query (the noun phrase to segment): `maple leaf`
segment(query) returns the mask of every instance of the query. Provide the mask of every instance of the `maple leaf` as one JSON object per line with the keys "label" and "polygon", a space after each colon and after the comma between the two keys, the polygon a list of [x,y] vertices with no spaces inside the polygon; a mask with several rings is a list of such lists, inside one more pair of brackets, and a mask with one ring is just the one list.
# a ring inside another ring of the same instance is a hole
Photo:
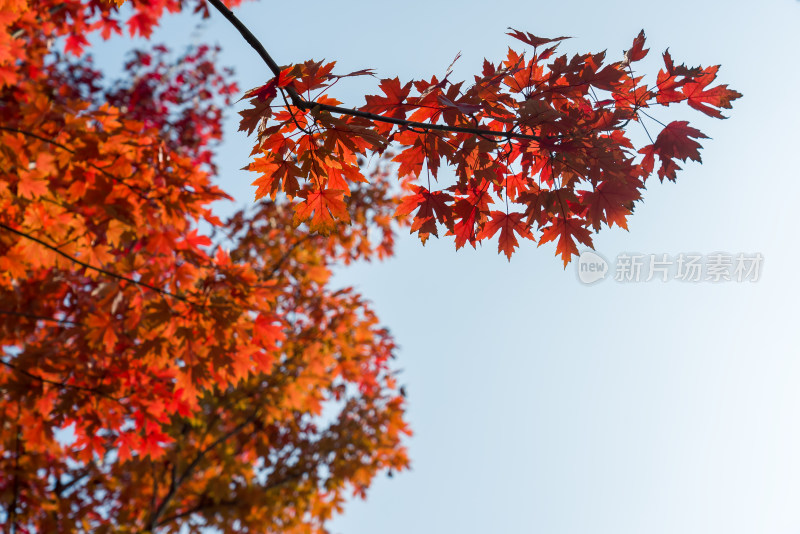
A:
{"label": "maple leaf", "polygon": [[65,51],[79,57],[81,56],[85,47],[89,45],[88,40],[82,35],[71,35],[67,37],[65,44]]}
{"label": "maple leaf", "polygon": [[[265,350],[273,350],[277,348],[277,344],[285,338],[282,329],[283,326],[277,318],[266,314],[259,314],[254,322],[253,340],[260,347]],[[265,353],[259,351],[257,361],[263,370],[268,370],[271,366],[271,358]]]}
{"label": "maple leaf", "polygon": [[[682,93],[676,90],[686,83],[685,79],[681,82],[677,81],[677,76],[671,72],[669,68],[666,70],[660,70],[657,77],[657,86],[658,90],[656,96],[658,103],[667,105],[671,103],[682,101],[685,97]],[[668,52],[664,52],[665,61],[671,63]]]}
{"label": "maple leaf", "polygon": [[667,178],[674,181],[676,177],[676,171],[681,168],[672,160],[677,159],[684,161],[688,159],[701,162],[699,150],[702,146],[692,138],[708,138],[702,132],[689,126],[687,121],[673,121],[660,132],[654,144],[646,146],[638,151],[645,156],[642,162],[646,174],[650,174],[654,166],[654,156],[658,155],[661,161],[661,166],[658,172],[660,180]]}
{"label": "maple leaf", "polygon": [[415,186],[415,194],[403,197],[395,212],[395,217],[405,217],[410,215],[416,208],[417,212],[411,226],[411,232],[418,232],[423,245],[430,234],[438,237],[437,222],[443,222],[448,228],[452,227],[452,196],[442,191],[431,192],[425,187]]}
{"label": "maple leaf", "polygon": [[302,70],[302,66],[298,65],[290,67],[281,70],[279,74],[275,80],[275,85],[278,87],[287,87],[292,84],[293,80],[297,78]]}
{"label": "maple leaf", "polygon": [[365,97],[367,103],[364,109],[371,113],[380,114],[384,114],[389,117],[401,119],[405,118],[406,111],[412,107],[404,104],[410,92],[412,85],[411,81],[401,87],[398,77],[392,79],[382,79],[379,86],[386,96],[369,95]]}
{"label": "maple leaf", "polygon": [[488,188],[491,182],[485,181],[479,181],[465,187],[455,186],[449,189],[458,195],[453,207],[453,218],[455,222],[448,234],[455,235],[455,241],[456,249],[462,248],[468,241],[475,249],[477,242],[476,229],[483,224],[489,211],[488,206],[491,200]]}
{"label": "maple leaf", "polygon": [[637,37],[634,40],[631,48],[626,51],[624,55],[624,59],[622,65],[626,67],[632,62],[638,61],[644,58],[650,50],[648,49],[644,49],[645,37],[644,30],[641,30]]}
{"label": "maple leaf", "polygon": [[474,104],[454,102],[448,98],[440,95],[438,99],[441,103],[448,107],[452,107],[457,109],[463,114],[469,116],[474,114],[482,110],[482,108],[480,105]]}
{"label": "maple leaf", "polygon": [[655,143],[656,149],[660,155],[668,155],[671,157],[676,157],[684,161],[688,158],[699,162],[701,159],[699,150],[702,146],[691,138],[707,138],[703,133],[696,129],[688,126],[688,121],[673,121],[666,126],[659,134]]}
{"label": "maple leaf", "polygon": [[326,235],[334,229],[337,220],[346,223],[350,223],[350,218],[344,198],[344,192],[340,190],[331,190],[325,189],[317,191],[301,191],[300,196],[305,199],[295,206],[294,224],[306,223],[310,218],[309,229],[313,232],[317,232]]}
{"label": "maple leaf", "polygon": [[249,136],[263,121],[268,119],[273,115],[270,100],[255,98],[251,100],[253,107],[238,112],[242,117],[240,122],[239,131],[246,131]]}
{"label": "maple leaf", "polygon": [[639,191],[640,183],[635,184],[605,181],[593,191],[587,191],[580,194],[581,203],[587,206],[584,215],[591,224],[595,230],[599,230],[602,222],[606,222],[610,226],[617,225],[627,230],[627,216],[631,214],[634,201],[640,199],[641,195]]}
{"label": "maple leaf", "polygon": [[154,24],[156,22],[151,14],[144,12],[140,12],[129,18],[127,23],[129,28],[129,32],[131,36],[135,36],[137,33],[144,38],[149,38],[152,33]]}
{"label": "maple leaf", "polygon": [[115,324],[111,316],[99,314],[100,315],[91,315],[87,321],[87,325],[92,329],[90,337],[95,343],[104,347],[107,352],[112,353],[118,337],[115,331]]}
{"label": "maple leaf", "polygon": [[424,162],[425,164],[426,154],[425,147],[420,143],[415,143],[402,151],[392,159],[400,164],[398,171],[398,176],[411,176],[415,177],[420,175]]}
{"label": "maple leaf", "polygon": [[451,232],[455,237],[455,245],[457,250],[464,246],[468,242],[475,248],[477,243],[476,228],[479,214],[476,209],[472,209],[466,216],[460,218],[455,224]]}
{"label": "maple leaf", "polygon": [[[657,90],[656,97],[659,104],[669,105],[670,103],[684,101],[686,97],[683,92],[676,91],[703,71],[699,68],[689,68],[684,65],[675,66],[668,50],[663,53],[665,69],[660,70],[657,77]],[[683,77],[679,81],[678,77]]]}
{"label": "maple leaf", "polygon": [[719,65],[705,68],[701,74],[685,84],[682,88],[682,92],[686,97],[690,106],[712,117],[723,119],[726,118],[714,107],[721,108],[732,108],[731,101],[740,98],[742,94],[730,89],[729,90],[727,85],[720,85],[706,89],[709,84],[716,79],[716,75],[719,68]]}
{"label": "maple leaf", "polygon": [[123,463],[133,458],[133,451],[136,451],[140,449],[142,440],[139,436],[131,432],[121,432],[119,435],[115,443],[119,460]]}
{"label": "maple leaf", "polygon": [[498,252],[504,252],[510,262],[512,254],[518,245],[518,243],[515,233],[528,239],[535,240],[528,225],[522,221],[524,214],[520,213],[514,213],[508,214],[502,211],[492,211],[490,214],[490,220],[486,222],[483,228],[477,237],[478,239],[491,238],[500,230],[500,235],[498,241]]}
{"label": "maple leaf", "polygon": [[109,223],[106,232],[106,238],[108,242],[111,246],[116,247],[120,246],[121,242],[121,237],[127,229],[127,225],[116,219],[112,219]]}
{"label": "maple leaf", "polygon": [[374,69],[369,68],[367,69],[363,69],[356,71],[354,71],[344,75],[334,75],[338,78],[341,78],[359,76],[375,76],[375,72]]}
{"label": "maple leaf", "polygon": [[539,241],[539,246],[545,243],[558,239],[556,251],[556,255],[561,254],[565,269],[573,255],[578,255],[578,251],[575,240],[587,246],[592,247],[592,240],[589,232],[584,226],[584,221],[577,218],[566,218],[562,216],[557,216],[551,220],[549,225],[542,229],[542,235]]}
{"label": "maple leaf", "polygon": [[195,229],[185,235],[182,242],[177,245],[177,249],[195,250],[201,247],[207,247],[212,245],[212,241],[208,236],[200,234],[198,229]]}
{"label": "maple leaf", "polygon": [[297,178],[302,176],[302,171],[294,162],[289,159],[285,159],[276,154],[270,154],[272,155],[255,159],[247,168],[248,170],[261,173],[261,176],[251,183],[257,187],[255,194],[256,201],[268,195],[274,197],[280,190],[291,196],[295,195],[299,189]]}
{"label": "maple leaf", "polygon": [[45,196],[48,191],[48,184],[47,180],[35,178],[31,173],[26,173],[21,175],[18,183],[17,184],[17,191],[20,196],[24,198],[32,199],[36,197],[40,197]]}
{"label": "maple leaf", "polygon": [[520,193],[526,192],[531,185],[530,178],[523,172],[506,175],[504,182],[505,191],[510,201],[516,201]]}
{"label": "maple leaf", "polygon": [[249,90],[244,93],[240,100],[247,99],[271,100],[277,95],[278,79],[274,78],[265,84]]}
{"label": "maple leaf", "polygon": [[523,32],[509,27],[510,32],[506,34],[534,47],[537,47],[546,44],[560,41],[572,38],[564,36],[553,38],[543,38],[535,36],[528,32]]}

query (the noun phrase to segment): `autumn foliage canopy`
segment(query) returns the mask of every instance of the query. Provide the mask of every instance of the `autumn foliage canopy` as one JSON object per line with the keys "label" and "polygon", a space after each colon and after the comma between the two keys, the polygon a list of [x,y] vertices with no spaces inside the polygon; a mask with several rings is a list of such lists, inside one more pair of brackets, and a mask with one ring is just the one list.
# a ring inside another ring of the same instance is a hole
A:
{"label": "autumn foliage canopy", "polygon": [[[363,495],[376,474],[406,469],[404,399],[390,365],[396,346],[365,300],[352,289],[337,289],[329,282],[333,265],[391,256],[396,229],[405,225],[421,237],[453,235],[456,247],[492,239],[509,259],[522,240],[553,242],[565,265],[601,226],[624,226],[650,175],[675,180],[680,162],[699,159],[701,132],[682,120],[646,125],[649,144],[634,146],[625,128],[641,124],[651,107],[682,103],[717,119],[739,94],[714,82],[719,68],[676,65],[667,51],[654,84],[647,85],[633,67],[648,53],[642,32],[620,60],[608,63],[604,54],[558,55],[560,41],[511,30],[518,47],[497,63],[487,61],[471,83],[451,81],[452,72],[419,80],[383,79],[361,107],[346,108],[329,93],[341,78],[372,75],[371,70],[336,75],[333,63],[309,61],[279,67],[248,29],[219,0],[92,1],[0,0],[0,379],[0,523],[4,532],[200,532],[209,526],[224,532],[320,532],[351,494]],[[121,80],[107,80],[85,55],[90,39],[126,32],[147,37],[165,13],[183,9],[228,18],[272,74],[265,84],[242,93],[215,61],[215,48],[199,45],[177,56],[161,45],[130,53]],[[240,129],[254,139],[252,170],[257,201],[224,220],[215,212],[228,195],[215,184],[214,150],[222,135],[222,109],[243,97]]]}

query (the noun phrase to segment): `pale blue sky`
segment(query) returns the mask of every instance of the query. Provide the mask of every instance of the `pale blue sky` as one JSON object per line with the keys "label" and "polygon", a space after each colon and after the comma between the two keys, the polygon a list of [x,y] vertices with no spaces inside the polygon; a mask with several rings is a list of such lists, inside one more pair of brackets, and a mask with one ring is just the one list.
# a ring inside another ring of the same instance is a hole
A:
{"label": "pale blue sky", "polygon": [[[624,285],[608,280],[587,288],[577,281],[573,263],[564,271],[551,243],[538,248],[527,241],[509,264],[493,243],[455,253],[451,239],[431,240],[424,249],[413,236],[401,239],[395,260],[343,270],[337,278],[368,296],[401,345],[397,366],[410,396],[408,418],[416,434],[409,442],[413,471],[375,481],[367,502],[352,502],[332,530],[344,534],[462,533],[623,534],[800,533],[800,340],[796,297],[800,288],[800,252],[792,231],[800,187],[797,157],[799,76],[795,58],[800,48],[800,2],[791,0],[712,2],[693,1],[639,2],[431,1],[248,3],[237,12],[281,64],[313,59],[337,60],[342,73],[372,66],[381,77],[419,78],[442,73],[458,51],[463,52],[452,79],[470,78],[485,57],[497,61],[515,41],[504,35],[508,25],[543,36],[575,35],[561,47],[566,52],[607,51],[617,58],[643,27],[652,53],[639,69],[652,81],[667,46],[676,60],[690,65],[722,63],[720,79],[745,95],[721,122],[682,107],[655,112],[661,121],[688,120],[712,139],[704,142],[703,165],[687,164],[674,185],[651,182],[626,231],[606,230],[594,237],[597,250],[609,259],[622,252],[659,253],[761,252],[765,260],[758,283],[690,284],[656,282]],[[222,62],[235,65],[242,90],[264,83],[270,76],[253,52],[216,13],[200,38],[223,44]],[[251,141],[239,134],[232,116],[220,158],[223,186],[243,202],[252,201],[252,175],[237,170],[247,164]],[[365,93],[374,92],[377,81],[366,78],[346,84],[335,95],[348,104],[359,105]],[[155,37],[174,43],[191,42],[192,28],[177,20]],[[104,64],[119,50],[119,41],[108,48]]]}

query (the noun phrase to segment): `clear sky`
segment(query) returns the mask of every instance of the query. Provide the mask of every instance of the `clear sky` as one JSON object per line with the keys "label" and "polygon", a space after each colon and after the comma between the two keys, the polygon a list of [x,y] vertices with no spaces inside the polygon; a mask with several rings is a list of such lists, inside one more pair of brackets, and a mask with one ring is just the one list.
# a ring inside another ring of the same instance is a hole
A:
{"label": "clear sky", "polygon": [[[509,264],[492,243],[456,252],[451,239],[431,240],[424,248],[415,237],[403,236],[393,261],[344,269],[337,277],[369,297],[401,346],[397,362],[409,395],[411,472],[375,481],[367,502],[353,502],[333,525],[334,533],[358,534],[530,532],[548,534],[709,534],[800,533],[800,358],[797,298],[800,287],[800,243],[792,235],[800,185],[798,166],[800,3],[795,0],[631,2],[444,1],[340,2],[250,2],[237,11],[281,65],[314,58],[337,60],[342,73],[372,66],[381,77],[419,78],[443,73],[457,52],[463,52],[452,79],[472,78],[485,57],[497,61],[517,42],[504,35],[508,25],[544,37],[571,35],[560,50],[571,53],[604,50],[618,59],[642,27],[652,52],[638,69],[652,82],[667,46],[679,64],[722,64],[719,80],[744,94],[722,122],[680,106],[655,112],[660,121],[687,120],[713,139],[704,141],[703,164],[686,164],[675,184],[652,181],[629,223],[630,232],[614,228],[595,236],[596,250],[611,261],[620,253],[762,253],[761,279],[754,283],[617,283],[609,279],[587,287],[577,280],[574,262],[564,271],[552,243],[539,248],[527,241]],[[177,18],[155,37],[177,44],[196,39],[223,44],[222,62],[236,66],[242,90],[264,83],[271,75],[241,38],[215,13],[199,34]],[[237,170],[247,164],[251,141],[237,132],[233,109],[221,155],[222,185],[243,203],[253,200],[252,175]],[[376,88],[377,80],[365,78],[344,86],[334,96],[354,106]],[[99,59],[110,64],[120,47],[117,41]]]}

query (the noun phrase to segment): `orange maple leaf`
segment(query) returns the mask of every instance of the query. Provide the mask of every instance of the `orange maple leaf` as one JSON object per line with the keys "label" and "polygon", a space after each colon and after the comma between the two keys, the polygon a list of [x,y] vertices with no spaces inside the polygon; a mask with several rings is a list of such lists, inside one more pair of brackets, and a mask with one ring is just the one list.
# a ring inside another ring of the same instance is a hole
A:
{"label": "orange maple leaf", "polygon": [[48,190],[48,184],[47,180],[37,178],[29,173],[21,173],[17,186],[17,192],[20,197],[31,199],[44,196]]}
{"label": "orange maple leaf", "polygon": [[298,225],[310,219],[309,228],[312,232],[318,232],[327,236],[334,227],[337,220],[347,223],[350,223],[350,216],[347,210],[347,206],[343,199],[345,193],[341,190],[325,189],[318,191],[304,191],[299,194],[304,200],[295,206],[294,224]]}

